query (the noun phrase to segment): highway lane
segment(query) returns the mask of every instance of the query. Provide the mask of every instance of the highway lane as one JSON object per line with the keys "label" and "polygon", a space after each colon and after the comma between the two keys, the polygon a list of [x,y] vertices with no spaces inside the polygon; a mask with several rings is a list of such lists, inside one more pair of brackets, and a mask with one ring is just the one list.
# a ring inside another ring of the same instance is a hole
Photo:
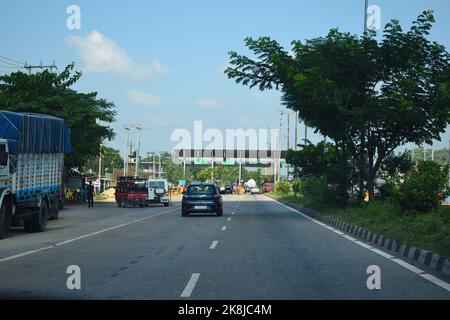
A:
{"label": "highway lane", "polygon": [[[21,249],[27,249],[33,237],[41,245],[53,245],[50,249],[0,263],[0,297],[32,298],[167,299],[450,299],[450,293],[397,264],[356,244],[271,200],[263,196],[228,196],[224,197],[224,214],[221,218],[213,215],[204,216],[180,217],[179,201],[171,208],[147,208],[123,209],[111,207],[97,208],[99,218],[93,221],[83,220],[84,228],[75,223],[64,230],[56,230],[54,239],[50,234],[16,235],[14,239],[28,238],[24,245],[8,249],[8,253],[18,254]],[[81,270],[81,290],[68,290],[66,286],[66,268],[70,265],[78,265]],[[366,285],[368,275],[365,271],[369,265],[378,265],[381,270],[381,290],[369,290]],[[115,226],[120,226],[85,238],[76,239],[85,232],[90,233]],[[66,232],[76,240],[56,247],[56,240],[69,239]],[[4,257],[3,245],[0,241],[0,256]]]}

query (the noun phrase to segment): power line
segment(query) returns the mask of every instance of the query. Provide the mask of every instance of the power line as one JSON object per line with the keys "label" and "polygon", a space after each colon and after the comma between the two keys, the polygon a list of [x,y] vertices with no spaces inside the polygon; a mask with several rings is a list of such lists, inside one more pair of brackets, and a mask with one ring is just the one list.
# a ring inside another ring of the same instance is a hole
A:
{"label": "power line", "polygon": [[8,68],[15,69],[19,69],[22,67],[8,66],[4,66],[0,65],[0,68]]}
{"label": "power line", "polygon": [[4,56],[1,56],[0,54],[0,58],[2,58],[10,61],[14,63],[18,64],[22,66],[26,64],[23,62],[18,61]]}
{"label": "power line", "polygon": [[10,62],[4,59],[1,59],[0,57],[0,62],[7,64],[11,66],[18,67],[23,67],[23,65],[18,64]]}

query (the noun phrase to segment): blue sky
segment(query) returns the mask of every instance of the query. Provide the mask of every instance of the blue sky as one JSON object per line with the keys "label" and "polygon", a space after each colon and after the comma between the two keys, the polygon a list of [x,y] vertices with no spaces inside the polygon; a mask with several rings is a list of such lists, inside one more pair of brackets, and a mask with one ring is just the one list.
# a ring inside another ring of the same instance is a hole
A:
{"label": "blue sky", "polygon": [[[231,50],[247,53],[242,43],[245,37],[271,36],[288,49],[292,40],[302,40],[325,35],[330,28],[338,27],[342,30],[361,34],[363,27],[364,0],[268,1],[258,0],[230,1],[196,0],[162,1],[58,1],[54,0],[26,1],[22,0],[8,1],[2,0],[0,6],[0,55],[31,64],[51,64],[54,59],[60,71],[73,60],[78,70],[83,70],[84,75],[74,88],[84,92],[97,91],[99,96],[115,103],[118,110],[117,122],[113,125],[117,134],[116,139],[106,144],[123,150],[125,124],[142,124],[145,128],[180,127],[192,125],[194,120],[203,120],[205,128],[278,128],[280,116],[273,110],[281,107],[278,91],[263,92],[238,85],[224,76],[223,72],[228,62],[227,52]],[[430,37],[449,48],[450,2],[445,0],[395,0],[374,0],[369,3],[380,7],[382,25],[392,18],[398,19],[405,28],[425,9],[434,9],[437,22]],[[174,144],[170,142],[170,134],[174,128],[143,130],[141,151],[170,149]],[[68,15],[65,11],[69,5],[78,5],[81,10],[81,30],[70,30],[65,26]],[[436,147],[446,147],[450,134],[446,133]],[[310,135],[312,141],[317,143],[322,137]],[[300,125],[300,138],[303,138],[303,125]],[[2,74],[12,69],[0,68]]]}

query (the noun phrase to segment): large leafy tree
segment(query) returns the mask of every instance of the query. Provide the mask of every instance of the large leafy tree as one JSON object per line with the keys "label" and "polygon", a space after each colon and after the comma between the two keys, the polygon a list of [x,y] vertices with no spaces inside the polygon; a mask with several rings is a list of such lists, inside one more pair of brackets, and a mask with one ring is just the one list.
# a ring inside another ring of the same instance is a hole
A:
{"label": "large leafy tree", "polygon": [[[100,153],[102,158],[102,167],[104,171],[113,172],[113,170],[123,168],[123,159],[120,154],[119,150],[115,149],[102,145],[100,149]],[[98,169],[98,156],[89,160],[85,166],[86,169],[92,169],[95,173]]]}
{"label": "large leafy tree", "polygon": [[0,76],[0,109],[18,112],[32,112],[46,114],[62,118],[66,121],[70,129],[73,152],[66,157],[66,168],[82,168],[90,158],[99,155],[101,142],[106,139],[111,140],[114,136],[113,129],[108,125],[115,120],[116,113],[114,104],[104,99],[99,99],[96,92],[86,93],[81,93],[71,88],[81,77],[81,72],[73,72],[74,64],[70,64],[60,73],[53,73],[46,70],[35,74],[27,74],[19,71],[6,75]]}
{"label": "large leafy tree", "polygon": [[433,139],[439,140],[449,121],[450,113],[450,77],[449,54],[442,45],[427,39],[434,20],[432,11],[424,11],[413,24],[409,31],[404,32],[398,21],[393,20],[385,26],[382,39],[378,41],[374,32],[369,32],[360,37],[333,29],[324,37],[304,41],[293,41],[292,54],[283,49],[277,42],[267,37],[257,39],[247,38],[244,43],[257,56],[253,59],[230,51],[230,62],[232,66],[225,71],[229,78],[234,78],[237,83],[265,90],[274,88],[281,89],[286,107],[299,111],[301,117],[323,135],[331,137],[342,151],[351,153],[360,174],[361,191],[366,181],[371,200],[374,194],[374,179],[384,159],[398,147],[409,142],[417,144],[430,144]]}

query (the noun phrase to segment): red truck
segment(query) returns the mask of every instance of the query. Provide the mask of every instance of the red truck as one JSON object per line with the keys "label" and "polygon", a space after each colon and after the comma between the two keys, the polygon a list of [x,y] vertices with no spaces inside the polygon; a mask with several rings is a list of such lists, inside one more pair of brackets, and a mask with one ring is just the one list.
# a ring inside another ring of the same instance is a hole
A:
{"label": "red truck", "polygon": [[143,179],[131,177],[119,177],[118,180],[115,192],[115,199],[118,206],[119,207],[137,206],[141,207],[148,206],[147,197],[148,199],[148,183],[146,179]]}

